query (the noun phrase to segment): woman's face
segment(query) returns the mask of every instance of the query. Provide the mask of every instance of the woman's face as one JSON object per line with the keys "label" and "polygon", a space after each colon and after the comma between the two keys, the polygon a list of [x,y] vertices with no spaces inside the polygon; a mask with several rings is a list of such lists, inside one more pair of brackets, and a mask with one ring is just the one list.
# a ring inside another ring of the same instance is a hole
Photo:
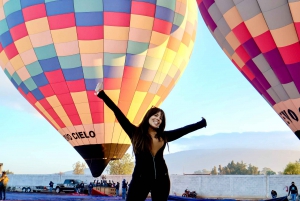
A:
{"label": "woman's face", "polygon": [[159,127],[162,122],[162,114],[163,113],[159,112],[153,115],[149,118],[149,124],[151,127],[156,129],[159,128]]}

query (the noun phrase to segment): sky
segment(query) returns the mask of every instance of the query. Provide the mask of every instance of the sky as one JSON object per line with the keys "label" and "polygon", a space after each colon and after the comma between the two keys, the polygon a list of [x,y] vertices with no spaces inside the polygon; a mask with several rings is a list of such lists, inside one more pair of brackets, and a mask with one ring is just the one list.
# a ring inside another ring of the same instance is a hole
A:
{"label": "sky", "polygon": [[[201,129],[190,134],[184,137],[189,138],[195,136],[206,135],[210,136],[215,134],[222,133],[265,132],[279,131],[290,132],[291,137],[295,135],[293,133],[272,108],[242,75],[230,61],[218,45],[208,30],[201,17],[199,15],[195,46],[189,63],[185,71],[175,87],[160,107],[165,111],[167,122],[166,130],[173,129],[200,121],[201,117],[205,117],[207,121],[207,128]],[[46,174],[62,172],[72,170],[72,165],[78,161],[85,162],[81,157],[73,148],[19,93],[10,82],[3,72],[4,71],[0,71],[0,122],[1,127],[0,150],[0,163],[4,163],[4,169],[9,170],[17,174]],[[170,144],[170,153],[181,151],[180,146]],[[297,140],[297,137],[292,137],[291,141]]]}

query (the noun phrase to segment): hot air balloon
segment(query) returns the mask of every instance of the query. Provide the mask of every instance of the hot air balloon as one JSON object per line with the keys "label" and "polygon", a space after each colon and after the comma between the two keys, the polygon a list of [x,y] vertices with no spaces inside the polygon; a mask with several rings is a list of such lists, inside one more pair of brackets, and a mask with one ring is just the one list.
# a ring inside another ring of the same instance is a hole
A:
{"label": "hot air balloon", "polygon": [[208,28],[218,44],[236,67],[271,106],[286,123],[300,140],[300,45],[299,41],[300,35],[300,0],[279,0],[275,1],[271,0],[197,0],[198,6],[201,14]]}
{"label": "hot air balloon", "polygon": [[192,0],[42,0],[5,0],[0,2],[0,65],[11,82],[17,89],[29,102],[75,149],[84,158],[94,177],[99,177],[110,160],[121,158],[130,145],[130,140],[120,127],[113,114],[102,101],[94,95],[94,90],[98,82],[103,82],[105,91],[120,108],[130,121],[137,125],[149,107],[160,105],[179,79],[187,65],[192,51],[196,34],[197,18],[197,3]]}

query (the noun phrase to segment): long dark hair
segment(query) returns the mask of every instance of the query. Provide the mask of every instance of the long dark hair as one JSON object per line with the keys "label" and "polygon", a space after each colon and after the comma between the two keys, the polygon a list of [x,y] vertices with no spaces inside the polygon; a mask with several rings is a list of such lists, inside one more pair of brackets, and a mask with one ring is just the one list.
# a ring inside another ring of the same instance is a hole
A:
{"label": "long dark hair", "polygon": [[167,141],[166,136],[163,135],[166,123],[165,113],[162,109],[155,107],[151,107],[147,112],[144,117],[142,121],[137,128],[135,133],[133,133],[132,141],[133,149],[134,153],[137,153],[141,151],[151,150],[152,146],[152,139],[148,131],[150,124],[149,126],[149,121],[150,117],[160,112],[161,112],[162,117],[162,121],[159,127],[159,128],[156,129],[157,133],[155,137],[158,138],[159,141],[162,140],[166,142]]}

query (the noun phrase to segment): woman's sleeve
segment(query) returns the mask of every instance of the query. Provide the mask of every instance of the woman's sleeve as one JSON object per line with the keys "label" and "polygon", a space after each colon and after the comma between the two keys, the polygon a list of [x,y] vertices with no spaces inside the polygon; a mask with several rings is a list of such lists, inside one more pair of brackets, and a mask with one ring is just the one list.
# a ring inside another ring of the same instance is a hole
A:
{"label": "woman's sleeve", "polygon": [[202,128],[205,127],[206,127],[207,124],[205,119],[203,118],[202,120],[194,124],[188,125],[184,127],[177,129],[169,131],[165,131],[164,134],[166,135],[167,139],[168,143],[169,142],[176,140],[181,137],[189,133]]}
{"label": "woman's sleeve", "polygon": [[113,111],[117,119],[121,126],[130,138],[132,138],[132,134],[136,128],[136,126],[132,124],[122,112],[112,100],[107,96],[103,90],[99,92],[97,96],[102,99],[107,106]]}

